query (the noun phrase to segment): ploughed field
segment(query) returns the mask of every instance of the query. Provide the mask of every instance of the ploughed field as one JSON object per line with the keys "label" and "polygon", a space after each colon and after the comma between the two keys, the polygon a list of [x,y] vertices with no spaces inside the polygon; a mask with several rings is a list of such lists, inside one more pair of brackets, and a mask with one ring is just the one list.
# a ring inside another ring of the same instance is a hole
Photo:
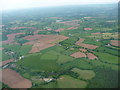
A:
{"label": "ploughed field", "polygon": [[9,69],[5,69],[1,71],[0,70],[0,75],[2,75],[2,80],[0,80],[2,82],[12,88],[30,88],[32,86],[32,82],[29,80],[22,77],[16,72],[13,70]]}

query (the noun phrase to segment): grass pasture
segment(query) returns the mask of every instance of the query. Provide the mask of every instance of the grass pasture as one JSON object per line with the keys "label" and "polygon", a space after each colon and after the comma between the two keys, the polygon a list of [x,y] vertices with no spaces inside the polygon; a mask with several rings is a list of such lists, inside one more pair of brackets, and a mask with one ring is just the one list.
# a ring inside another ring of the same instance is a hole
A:
{"label": "grass pasture", "polygon": [[91,80],[94,76],[95,78],[95,72],[91,70],[82,70],[77,68],[73,68],[72,71],[79,74],[79,77],[78,78],[86,80]]}
{"label": "grass pasture", "polygon": [[41,54],[43,55],[37,54],[39,55],[32,55],[23,59],[23,60],[16,62],[19,64],[23,66],[28,67],[33,70],[35,70],[38,71],[36,70],[41,71],[55,71],[59,69],[59,67],[56,62],[57,56],[53,54]]}
{"label": "grass pasture", "polygon": [[109,63],[118,64],[118,57],[107,53],[96,52],[95,55],[97,55],[100,60],[104,62]]}

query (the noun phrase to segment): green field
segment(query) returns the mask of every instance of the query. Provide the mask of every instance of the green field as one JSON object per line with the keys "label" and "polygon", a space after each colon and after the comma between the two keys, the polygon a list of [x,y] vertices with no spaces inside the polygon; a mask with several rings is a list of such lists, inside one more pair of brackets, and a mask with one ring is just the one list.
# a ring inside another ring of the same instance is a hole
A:
{"label": "green field", "polygon": [[89,80],[93,78],[94,76],[95,78],[95,72],[91,70],[83,70],[75,68],[74,68],[70,71],[72,71],[79,74],[79,77],[78,78],[86,80]]}

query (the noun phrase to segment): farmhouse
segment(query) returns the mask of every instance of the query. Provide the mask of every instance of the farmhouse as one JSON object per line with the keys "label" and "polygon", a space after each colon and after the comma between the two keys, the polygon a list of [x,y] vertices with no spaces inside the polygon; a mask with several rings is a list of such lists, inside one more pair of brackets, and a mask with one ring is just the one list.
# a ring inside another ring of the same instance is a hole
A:
{"label": "farmhouse", "polygon": [[44,78],[42,79],[46,82],[50,82],[54,79],[52,78]]}

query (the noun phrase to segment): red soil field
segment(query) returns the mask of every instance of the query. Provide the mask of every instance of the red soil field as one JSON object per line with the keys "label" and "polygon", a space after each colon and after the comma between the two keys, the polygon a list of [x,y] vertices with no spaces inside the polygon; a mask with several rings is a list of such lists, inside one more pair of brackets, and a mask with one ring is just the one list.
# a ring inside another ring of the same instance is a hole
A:
{"label": "red soil field", "polygon": [[110,44],[111,42],[111,45],[116,46],[120,46],[120,40],[111,40]]}
{"label": "red soil field", "polygon": [[2,61],[0,63],[0,67],[7,64],[7,63],[12,62],[15,60],[13,59],[8,59],[10,60]]}
{"label": "red soil field", "polygon": [[12,34],[8,34],[7,36],[9,38],[5,41],[1,41],[6,44],[13,42],[16,35],[24,34],[26,33],[16,33]]}
{"label": "red soil field", "polygon": [[32,86],[32,85],[31,81],[22,77],[15,71],[7,68],[8,69],[2,69],[4,70],[0,71],[0,76],[2,76],[2,81],[0,78],[0,81],[12,88],[31,88]]}
{"label": "red soil field", "polygon": [[70,27],[65,30],[77,29],[79,27]]}
{"label": "red soil field", "polygon": [[102,33],[92,33],[90,34],[97,35]]}
{"label": "red soil field", "polygon": [[81,44],[78,45],[81,46],[85,48],[91,49],[95,49],[99,46],[94,45],[86,44],[81,43]]}
{"label": "red soil field", "polygon": [[40,52],[40,51],[49,47],[51,47],[55,45],[56,44],[51,44],[41,43],[37,43],[35,44],[34,44],[31,50],[30,52],[29,50],[29,53],[33,53]]}
{"label": "red soil field", "polygon": [[84,28],[84,30],[92,30],[92,28]]}
{"label": "red soil field", "polygon": [[28,53],[35,53],[40,51],[46,48],[56,45],[57,43],[66,39],[67,39],[69,38],[61,35],[33,35],[35,36],[30,35],[23,38],[24,39],[31,41],[24,44],[22,45],[33,45],[31,51]]}
{"label": "red soil field", "polygon": [[79,49],[80,51],[84,52],[88,51],[85,49]]}
{"label": "red soil field", "polygon": [[71,55],[70,56],[77,58],[87,57],[85,56],[87,55],[82,52],[77,52],[75,53],[74,53]]}
{"label": "red soil field", "polygon": [[95,54],[90,53],[86,53],[88,58],[89,59],[93,59],[91,60],[97,59],[97,56],[93,55]]}
{"label": "red soil field", "polygon": [[0,50],[3,50],[5,48],[0,48]]}
{"label": "red soil field", "polygon": [[79,40],[74,44],[81,46],[85,48],[91,49],[95,49],[99,46],[87,44],[81,43],[86,39],[80,38],[80,40]]}
{"label": "red soil field", "polygon": [[56,23],[62,23],[66,25],[77,26],[81,25],[77,23],[79,22],[77,21],[81,21],[79,20],[74,20],[70,21],[58,22]]}
{"label": "red soil field", "polygon": [[81,38],[75,43],[77,44],[81,43],[86,39]]}
{"label": "red soil field", "polygon": [[82,21],[80,20],[71,20],[74,21]]}
{"label": "red soil field", "polygon": [[66,30],[64,28],[61,28],[54,31],[59,32]]}
{"label": "red soil field", "polygon": [[14,27],[9,29],[12,29],[10,30],[22,29],[28,28],[29,29],[37,29],[34,27]]}

